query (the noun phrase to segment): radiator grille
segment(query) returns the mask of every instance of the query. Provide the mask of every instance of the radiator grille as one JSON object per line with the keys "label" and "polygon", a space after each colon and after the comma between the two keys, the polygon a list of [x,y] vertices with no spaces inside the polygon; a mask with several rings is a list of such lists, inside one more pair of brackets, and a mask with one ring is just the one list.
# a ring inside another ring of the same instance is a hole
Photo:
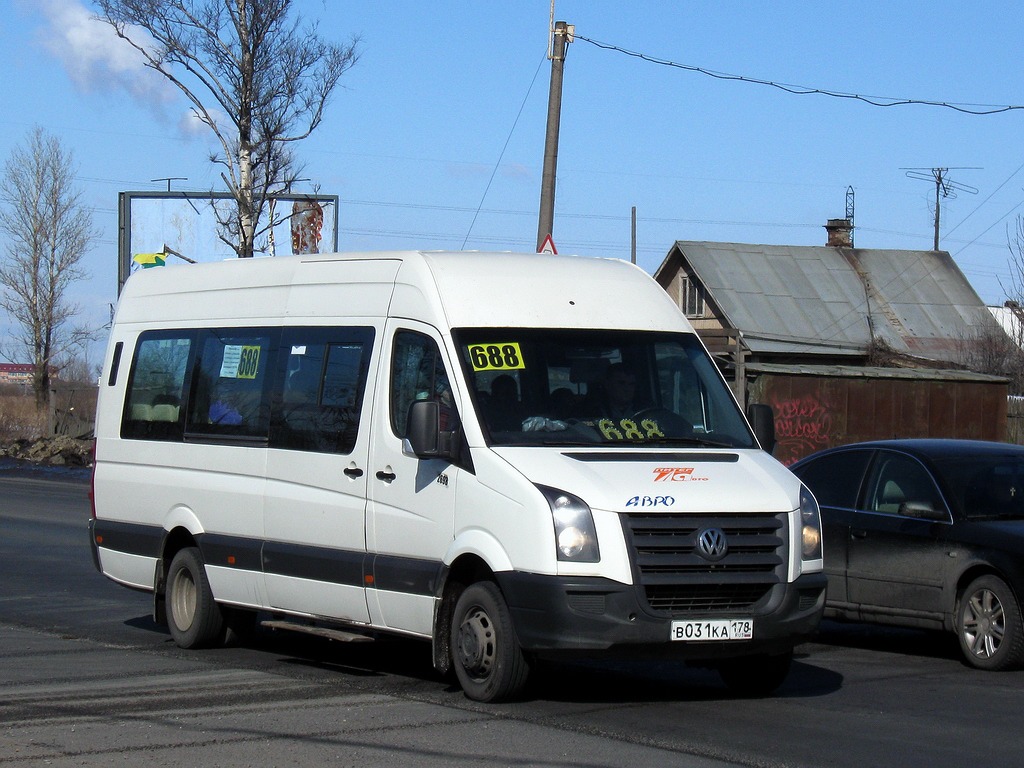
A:
{"label": "radiator grille", "polygon": [[[726,612],[752,609],[765,598],[775,585],[786,581],[786,515],[745,514],[710,516],[635,513],[623,516],[627,539],[631,546],[634,569],[649,606],[655,612],[677,615],[695,612]],[[699,535],[707,529],[718,529],[724,533],[728,548],[722,559],[713,560],[701,554],[697,546]]]}

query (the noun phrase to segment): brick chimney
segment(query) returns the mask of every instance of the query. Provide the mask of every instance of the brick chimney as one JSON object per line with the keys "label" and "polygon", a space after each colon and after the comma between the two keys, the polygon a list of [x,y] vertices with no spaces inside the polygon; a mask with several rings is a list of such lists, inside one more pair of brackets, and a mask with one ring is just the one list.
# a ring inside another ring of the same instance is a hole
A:
{"label": "brick chimney", "polygon": [[827,234],[827,241],[826,245],[829,247],[852,247],[852,231],[853,227],[851,219],[829,219],[825,227]]}

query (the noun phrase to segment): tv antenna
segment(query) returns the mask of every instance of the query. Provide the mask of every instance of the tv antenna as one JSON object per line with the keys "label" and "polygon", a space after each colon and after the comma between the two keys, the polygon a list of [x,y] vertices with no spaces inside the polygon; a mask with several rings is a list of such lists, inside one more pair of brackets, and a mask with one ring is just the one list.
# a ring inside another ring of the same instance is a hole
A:
{"label": "tv antenna", "polygon": [[181,180],[185,181],[188,180],[188,177],[161,177],[159,178],[149,180],[152,182],[165,181],[167,184],[167,191],[170,192],[171,190],[171,181]]}
{"label": "tv antenna", "polygon": [[851,184],[846,191],[846,208],[845,215],[850,224],[850,246],[854,247],[854,234],[855,226],[854,222],[855,208],[855,193]]}
{"label": "tv antenna", "polygon": [[978,193],[978,189],[949,179],[947,175],[950,170],[976,170],[981,168],[973,167],[961,167],[957,168],[914,168],[904,169],[908,178],[930,181],[935,184],[934,240],[933,250],[939,251],[940,211],[940,198],[956,199],[957,192]]}

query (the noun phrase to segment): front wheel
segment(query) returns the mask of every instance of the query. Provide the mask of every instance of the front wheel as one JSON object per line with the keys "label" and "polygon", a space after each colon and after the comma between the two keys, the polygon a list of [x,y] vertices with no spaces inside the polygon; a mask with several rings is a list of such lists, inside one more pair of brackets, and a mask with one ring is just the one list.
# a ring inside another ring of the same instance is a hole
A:
{"label": "front wheel", "polygon": [[986,575],[974,580],[963,593],[957,613],[957,632],[962,652],[967,662],[977,668],[989,670],[1003,670],[1019,667],[1024,661],[1024,638],[1020,607],[1011,589],[1003,580],[993,575]]}
{"label": "front wheel", "polygon": [[793,657],[793,651],[776,655],[759,655],[736,658],[721,662],[718,669],[720,676],[730,691],[740,696],[760,697],[770,695],[783,683],[789,672]]}
{"label": "front wheel", "polygon": [[218,645],[224,640],[225,624],[222,612],[214,600],[199,550],[195,547],[188,547],[178,551],[172,559],[166,582],[166,618],[172,637],[179,647],[189,649]]}
{"label": "front wheel", "polygon": [[457,678],[467,697],[480,702],[498,702],[515,698],[524,689],[529,673],[529,666],[516,638],[508,608],[500,591],[493,582],[478,582],[466,588],[457,600],[452,621],[452,656]]}

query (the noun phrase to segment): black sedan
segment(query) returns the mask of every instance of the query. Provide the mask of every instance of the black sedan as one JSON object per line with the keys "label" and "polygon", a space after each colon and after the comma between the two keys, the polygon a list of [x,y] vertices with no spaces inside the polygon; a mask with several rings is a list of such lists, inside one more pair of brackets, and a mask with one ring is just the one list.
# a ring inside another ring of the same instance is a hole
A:
{"label": "black sedan", "polygon": [[1019,668],[1024,662],[1024,632],[1020,601],[1024,593],[1024,446],[965,440],[917,439],[860,443],[821,451],[793,464],[792,471],[810,488],[819,503],[823,526],[824,562],[829,582],[825,616],[858,621],[955,631],[966,660],[975,667],[992,670]]}

